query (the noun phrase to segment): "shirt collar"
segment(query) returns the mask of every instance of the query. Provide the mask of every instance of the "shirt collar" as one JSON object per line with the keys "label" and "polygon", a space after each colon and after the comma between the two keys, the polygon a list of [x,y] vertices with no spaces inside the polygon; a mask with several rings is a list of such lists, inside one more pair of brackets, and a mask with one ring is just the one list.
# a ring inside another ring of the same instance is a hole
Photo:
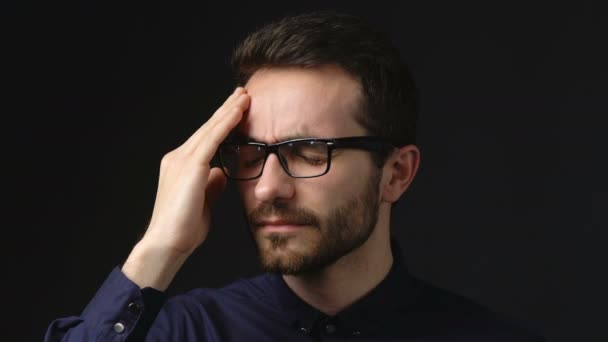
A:
{"label": "shirt collar", "polygon": [[272,291],[268,296],[274,300],[293,328],[309,333],[331,324],[337,328],[340,334],[367,334],[377,332],[388,324],[396,312],[405,310],[414,296],[414,281],[407,271],[400,248],[396,240],[392,237],[391,246],[394,260],[390,271],[380,284],[359,300],[333,317],[328,316],[301,300],[286,284],[281,275],[277,274],[268,275],[269,284]]}

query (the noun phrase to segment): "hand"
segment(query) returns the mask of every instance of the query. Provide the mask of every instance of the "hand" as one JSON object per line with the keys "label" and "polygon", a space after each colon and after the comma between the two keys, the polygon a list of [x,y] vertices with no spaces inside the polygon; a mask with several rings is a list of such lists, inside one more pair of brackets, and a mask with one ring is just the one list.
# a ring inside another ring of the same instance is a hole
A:
{"label": "hand", "polygon": [[249,107],[249,97],[242,88],[237,88],[234,92],[206,123],[201,127],[181,146],[165,155],[161,162],[159,181],[157,194],[151,221],[143,240],[169,248],[178,253],[189,254],[204,241],[208,233],[210,221],[210,206],[224,189],[226,182],[226,178],[219,168],[210,169],[210,163],[220,144],[240,121],[244,111]]}
{"label": "hand", "polygon": [[140,286],[146,285],[162,289],[167,286],[183,262],[207,238],[210,222],[210,206],[218,197],[226,185],[226,178],[219,168],[211,169],[210,162],[221,143],[241,120],[250,103],[250,97],[243,88],[237,88],[234,92],[203,126],[198,129],[187,141],[176,149],[166,154],[161,161],[160,172],[157,194],[150,224],[143,238],[137,245],[123,266],[123,272]]}

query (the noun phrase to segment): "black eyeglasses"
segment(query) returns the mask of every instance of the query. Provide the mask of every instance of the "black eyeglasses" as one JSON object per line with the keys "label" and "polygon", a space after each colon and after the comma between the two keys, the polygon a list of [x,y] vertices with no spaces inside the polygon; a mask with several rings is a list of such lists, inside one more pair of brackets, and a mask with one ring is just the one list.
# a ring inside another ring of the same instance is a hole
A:
{"label": "black eyeglasses", "polygon": [[370,136],[361,136],[330,139],[307,138],[290,140],[274,144],[267,144],[254,142],[240,143],[224,143],[219,146],[220,163],[225,174],[231,180],[251,180],[261,176],[266,160],[271,153],[275,153],[278,157],[280,163],[287,174],[295,178],[310,178],[322,176],[330,170],[332,151],[336,149],[357,149],[378,152],[383,152],[393,147],[393,145],[379,138]]}

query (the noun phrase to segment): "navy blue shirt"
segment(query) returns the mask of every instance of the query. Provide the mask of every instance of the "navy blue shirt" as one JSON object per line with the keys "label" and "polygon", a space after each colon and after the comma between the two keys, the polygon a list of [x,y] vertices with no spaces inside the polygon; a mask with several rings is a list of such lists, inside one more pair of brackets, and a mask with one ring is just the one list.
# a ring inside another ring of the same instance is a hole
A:
{"label": "navy blue shirt", "polygon": [[247,341],[413,341],[424,342],[457,341],[486,342],[545,341],[517,320],[491,311],[463,297],[438,288],[413,277],[408,273],[397,250],[394,264],[386,278],[375,288],[361,299],[333,317],[329,317],[300,299],[286,284],[280,275],[268,274],[249,279],[242,279],[220,289],[201,288],[167,299],[164,293],[148,288],[142,290],[125,276],[118,267],[114,269],[81,315],[55,320],[48,329],[45,338],[45,342],[58,341]]}

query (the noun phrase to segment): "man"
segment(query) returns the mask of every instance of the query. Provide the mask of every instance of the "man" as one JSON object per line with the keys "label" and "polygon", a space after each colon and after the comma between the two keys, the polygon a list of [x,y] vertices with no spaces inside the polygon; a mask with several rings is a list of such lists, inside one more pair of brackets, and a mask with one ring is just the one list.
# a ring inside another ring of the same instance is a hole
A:
{"label": "man", "polygon": [[[365,341],[542,341],[517,323],[489,311],[461,297],[433,287],[408,275],[401,261],[397,244],[390,240],[390,209],[410,185],[418,168],[421,154],[415,144],[416,95],[413,82],[399,55],[386,38],[355,17],[326,13],[292,16],[266,26],[249,36],[237,49],[233,58],[240,85],[211,118],[181,146],[162,159],[157,196],[150,225],[123,265],[112,272],[81,316],[56,320],[48,329],[45,341],[294,341],[355,339]],[[239,281],[221,289],[200,289],[166,300],[164,292],[188,256],[205,241],[210,225],[210,208],[229,178],[237,182],[259,258],[267,274],[251,279]],[[211,168],[210,163],[217,152],[222,168]]]}

